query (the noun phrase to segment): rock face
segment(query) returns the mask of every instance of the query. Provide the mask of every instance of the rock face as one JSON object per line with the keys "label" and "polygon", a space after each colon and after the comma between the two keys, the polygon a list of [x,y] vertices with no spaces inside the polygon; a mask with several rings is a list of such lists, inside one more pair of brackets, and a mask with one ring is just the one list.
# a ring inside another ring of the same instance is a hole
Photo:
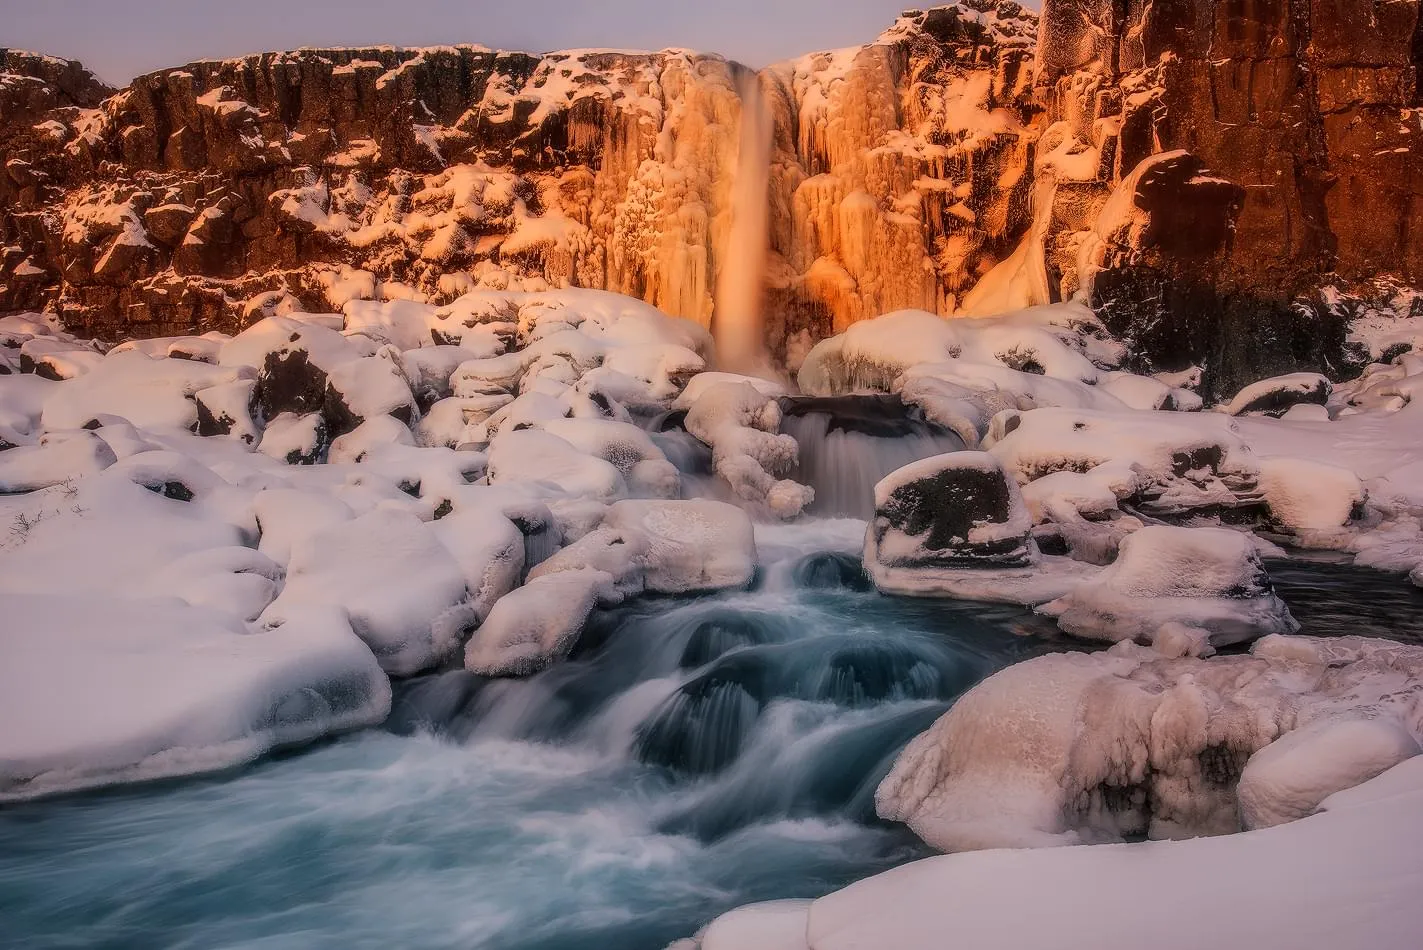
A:
{"label": "rock face", "polygon": [[[757,76],[772,122],[765,321],[773,355],[795,369],[810,346],[858,321],[903,308],[976,315],[1075,297],[1092,305],[1149,371],[1205,366],[1204,397],[1227,396],[1255,378],[1303,370],[1348,374],[1347,303],[1379,275],[1408,284],[1423,278],[1423,244],[1413,232],[1423,181],[1417,79],[1418,0],[1255,0],[1240,2],[1045,0],[1041,20],[1009,0],[963,0],[956,6],[908,12],[873,43],[769,66]],[[238,329],[266,315],[339,310],[350,301],[415,299],[444,304],[472,286],[536,290],[567,285],[622,291],[709,326],[731,226],[746,69],[719,57],[671,49],[656,53],[569,51],[538,56],[467,47],[306,50],[195,64],[149,74],[113,94],[77,64],[0,49],[0,309],[51,309],[82,335],[112,338]]]}
{"label": "rock face", "polygon": [[[360,298],[447,300],[476,285],[533,289],[566,284],[626,292],[707,326],[724,253],[739,142],[739,64],[678,50],[650,53],[574,51],[537,56],[472,48],[306,50],[200,63],[146,75],[110,97],[76,64],[11,54],[0,89],[21,91],[24,108],[0,110],[7,173],[0,181],[0,310],[53,306],[79,332],[107,337],[226,330],[296,307],[320,313]],[[950,313],[957,295],[1013,245],[1027,220],[1034,16],[1010,2],[971,0],[967,6],[906,15],[873,44],[772,66],[758,77],[775,123],[771,181],[771,334],[779,354],[797,332],[811,342],[858,319],[907,305]]]}
{"label": "rock face", "polygon": [[[1082,288],[1077,255],[1114,187],[1133,189],[1136,209],[1155,221],[1187,216],[1181,234],[1206,226],[1197,247],[1181,251],[1146,232],[1089,284],[1090,297],[1114,331],[1125,333],[1145,357],[1163,368],[1204,361],[1226,394],[1248,379],[1305,366],[1336,370],[1344,335],[1336,317],[1314,295],[1322,284],[1366,280],[1386,271],[1412,283],[1423,276],[1423,253],[1414,219],[1423,182],[1417,84],[1417,0],[1325,0],[1179,3],[1162,0],[1127,5],[1098,0],[1046,0],[1041,24],[1037,82],[1047,116],[1038,154],[1038,232],[1051,294]],[[1155,153],[1178,149],[1210,170],[1207,176],[1168,179],[1165,206],[1154,200],[1141,173]],[[1227,334],[1239,342],[1229,353],[1214,352]]]}

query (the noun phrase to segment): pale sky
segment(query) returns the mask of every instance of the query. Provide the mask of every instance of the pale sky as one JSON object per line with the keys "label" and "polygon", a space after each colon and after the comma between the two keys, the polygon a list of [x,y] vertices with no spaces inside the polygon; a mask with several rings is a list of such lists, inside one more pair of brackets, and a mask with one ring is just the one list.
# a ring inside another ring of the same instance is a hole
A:
{"label": "pale sky", "polygon": [[81,61],[107,82],[121,87],[137,74],[193,61],[305,46],[418,45],[477,43],[497,48],[539,51],[579,47],[662,48],[674,46],[717,52],[757,67],[809,51],[860,44],[876,37],[911,0],[523,0],[0,0],[0,47],[16,47]]}

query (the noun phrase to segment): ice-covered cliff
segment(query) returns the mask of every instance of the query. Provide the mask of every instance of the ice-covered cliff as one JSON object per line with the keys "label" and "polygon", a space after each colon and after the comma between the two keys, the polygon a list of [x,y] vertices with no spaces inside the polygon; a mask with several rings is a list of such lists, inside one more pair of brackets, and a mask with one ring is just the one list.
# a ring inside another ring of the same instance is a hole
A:
{"label": "ice-covered cliff", "polygon": [[[43,88],[33,109],[3,113],[6,173],[0,180],[1,310],[54,305],[76,329],[112,336],[234,326],[261,308],[335,309],[354,298],[411,296],[443,301],[476,284],[575,285],[631,292],[670,313],[709,323],[729,230],[739,142],[741,65],[681,49],[647,53],[586,50],[534,55],[469,48],[304,50],[193,64],[144,76],[110,98],[64,95],[53,62],[10,55],[5,83]],[[905,15],[875,42],[771,67],[758,76],[773,118],[769,277],[775,350],[799,333],[802,344],[898,306],[952,312],[957,296],[1012,246],[1027,219],[1034,16],[1010,2],[970,0],[967,4]]]}

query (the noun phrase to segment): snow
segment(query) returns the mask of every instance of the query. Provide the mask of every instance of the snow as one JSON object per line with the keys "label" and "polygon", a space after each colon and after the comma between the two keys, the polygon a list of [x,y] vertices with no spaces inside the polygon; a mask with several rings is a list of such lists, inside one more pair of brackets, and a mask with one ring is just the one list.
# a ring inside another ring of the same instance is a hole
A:
{"label": "snow", "polygon": [[1147,643],[1161,626],[1172,622],[1209,632],[1212,645],[1218,646],[1251,640],[1269,633],[1292,633],[1299,628],[1283,602],[1275,595],[1249,535],[1224,528],[1185,528],[1162,525],[1144,526],[1121,541],[1118,558],[1100,573],[1054,601],[1041,606],[1038,611],[1055,618],[1063,631],[1077,636],[1112,641],[1132,639]]}
{"label": "snow", "polygon": [[293,541],[285,589],[260,618],[264,624],[280,623],[315,606],[346,610],[353,629],[371,648],[387,672],[404,676],[431,667],[451,653],[476,621],[468,600],[465,578],[459,564],[425,524],[409,513],[380,507],[372,512]]}
{"label": "snow", "polygon": [[105,785],[214,771],[245,763],[268,750],[383,721],[390,707],[390,686],[368,650],[354,635],[337,609],[299,612],[276,630],[253,629],[228,614],[171,600],[118,599],[70,592],[59,594],[2,594],[0,609],[6,619],[0,637],[0,718],[25,727],[0,731],[0,801]]}
{"label": "snow", "polygon": [[537,672],[565,656],[575,643],[592,611],[600,599],[613,602],[621,599],[614,589],[614,579],[605,573],[591,568],[556,572],[536,578],[499,600],[466,646],[465,667],[475,673],[492,676],[524,676]]}
{"label": "snow", "polygon": [[[880,874],[808,904],[777,903],[738,910],[706,929],[701,950],[735,947],[832,950],[938,950],[949,933],[956,944],[991,950],[1046,946],[1068,950],[1130,950],[1141,946],[1143,933],[1161,950],[1193,950],[1206,946],[1247,947],[1287,946],[1301,950],[1334,950],[1343,946],[1402,950],[1416,945],[1423,915],[1414,897],[1423,877],[1414,842],[1423,825],[1423,760],[1413,759],[1354,789],[1329,798],[1320,814],[1282,826],[1228,837],[1027,851],[1005,850],[932,857]],[[712,942],[722,932],[735,940]]]}
{"label": "snow", "polygon": [[778,433],[782,416],[777,401],[764,395],[756,386],[746,382],[721,382],[706,388],[687,412],[685,429],[713,450],[713,468],[738,498],[750,503],[762,505],[775,516],[787,520],[798,516],[814,498],[813,489],[786,478],[797,465],[799,448],[793,436]]}

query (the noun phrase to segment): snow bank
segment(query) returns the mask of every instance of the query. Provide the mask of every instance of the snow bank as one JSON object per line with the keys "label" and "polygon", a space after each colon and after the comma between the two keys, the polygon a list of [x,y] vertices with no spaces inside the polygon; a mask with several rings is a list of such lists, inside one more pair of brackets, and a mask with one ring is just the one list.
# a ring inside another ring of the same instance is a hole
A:
{"label": "snow bank", "polygon": [[711,924],[701,939],[702,950],[738,947],[832,950],[940,950],[952,934],[952,945],[994,950],[1047,946],[1064,950],[1136,950],[1148,933],[1151,945],[1162,950],[1197,950],[1201,947],[1289,947],[1299,950],[1363,947],[1398,950],[1415,946],[1423,921],[1416,894],[1423,877],[1415,843],[1423,828],[1423,759],[1414,759],[1389,770],[1366,784],[1327,799],[1321,813],[1284,826],[1227,837],[1030,851],[998,851],[940,856],[910,863],[806,904],[785,902],[741,908]]}
{"label": "snow bank", "polygon": [[337,609],[296,612],[279,628],[257,631],[221,612],[162,601],[123,600],[65,593],[57,595],[0,594],[0,719],[25,726],[0,730],[0,801],[103,785],[214,771],[244,763],[271,749],[382,721],[390,708],[390,686],[368,649],[356,638]]}
{"label": "snow bank", "polygon": [[1176,623],[1208,632],[1213,646],[1244,642],[1271,633],[1292,633],[1299,628],[1283,602],[1276,596],[1250,536],[1242,532],[1218,528],[1186,528],[1156,525],[1142,528],[1121,540],[1118,558],[1103,571],[1056,600],[1038,607],[1039,612],[1056,618],[1060,629],[1077,636],[1112,641],[1133,639],[1146,643],[1165,624]]}

